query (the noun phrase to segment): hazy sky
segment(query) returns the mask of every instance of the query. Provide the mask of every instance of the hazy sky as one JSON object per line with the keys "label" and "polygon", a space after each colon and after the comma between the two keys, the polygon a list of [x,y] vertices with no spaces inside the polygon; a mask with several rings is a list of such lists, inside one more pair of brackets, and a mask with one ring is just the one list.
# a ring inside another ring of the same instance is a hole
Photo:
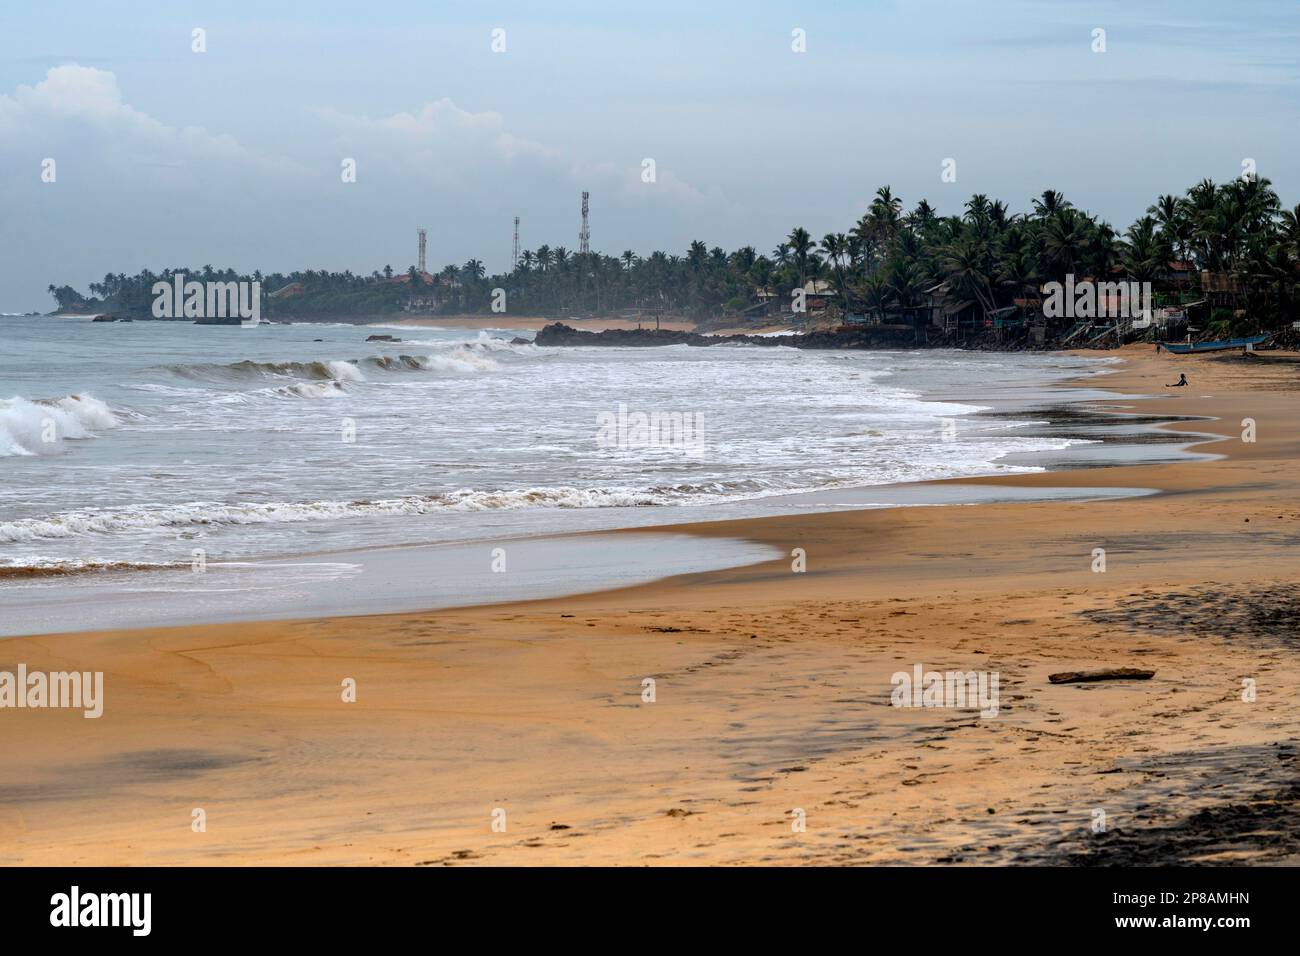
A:
{"label": "hazy sky", "polygon": [[[796,224],[819,236],[851,227],[879,185],[889,183],[909,207],[924,196],[946,214],[976,191],[1005,200],[1017,212],[1048,186],[1123,228],[1161,192],[1181,191],[1203,177],[1228,180],[1252,157],[1290,206],[1300,201],[1300,9],[1296,1],[969,2],[956,0],[553,2],[63,2],[0,6],[0,311],[53,308],[48,283],[85,286],[105,273],[208,263],[245,270],[406,268],[415,261],[417,227],[428,227],[430,267],[479,257],[492,273],[509,267],[513,216],[520,215],[523,246],[578,246],[580,191],[591,190],[592,247],[607,252],[682,251],[691,240],[768,252]],[[957,160],[957,183],[940,182],[941,162]],[[339,179],[344,157],[357,161],[357,183]],[[645,157],[657,162],[657,183],[640,180]],[[207,53],[191,51],[195,27],[206,30]],[[45,158],[56,160],[56,182],[40,181]],[[1093,53],[1093,29],[1106,30],[1106,53]],[[505,53],[492,52],[492,29],[505,29]],[[806,33],[806,53],[791,50],[796,27]]]}

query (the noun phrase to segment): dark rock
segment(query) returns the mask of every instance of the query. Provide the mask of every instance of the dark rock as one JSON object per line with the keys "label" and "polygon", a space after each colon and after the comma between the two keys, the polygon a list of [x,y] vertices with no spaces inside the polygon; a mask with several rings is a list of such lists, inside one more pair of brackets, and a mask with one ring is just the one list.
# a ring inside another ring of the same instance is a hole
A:
{"label": "dark rock", "polygon": [[723,344],[742,344],[770,347],[788,347],[814,349],[915,347],[913,331],[875,326],[849,326],[785,336],[729,335],[706,335],[694,332],[659,329],[613,329],[597,332],[579,330],[558,322],[541,329],[533,343],[539,346],[590,346],[647,347],[684,344],[701,347]]}
{"label": "dark rock", "polygon": [[1155,671],[1132,668],[1116,668],[1095,671],[1081,672],[1066,672],[1049,675],[1049,681],[1054,684],[1069,683],[1094,682],[1108,680],[1148,680],[1154,676]]}

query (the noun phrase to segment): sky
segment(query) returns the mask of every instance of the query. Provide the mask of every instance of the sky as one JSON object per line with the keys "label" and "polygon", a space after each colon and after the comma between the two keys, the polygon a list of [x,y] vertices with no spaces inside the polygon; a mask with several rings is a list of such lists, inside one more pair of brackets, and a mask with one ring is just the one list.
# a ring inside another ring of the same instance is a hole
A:
{"label": "sky", "polygon": [[[906,0],[568,2],[242,2],[45,0],[0,6],[0,311],[50,310],[49,283],[85,288],[105,274],[208,264],[245,271],[405,269],[416,262],[417,228],[427,228],[429,266],[480,258],[491,274],[510,267],[513,219],[520,216],[521,246],[578,246],[581,191],[590,190],[592,248],[608,253],[683,252],[690,241],[769,252],[797,225],[817,236],[849,229],[885,183],[910,207],[924,197],[942,213],[955,213],[977,191],[1023,212],[1048,187],[1123,229],[1161,193],[1181,192],[1201,179],[1229,180],[1252,158],[1289,207],[1300,201],[1300,8],[1296,1]],[[356,161],[356,182],[343,182],[344,160]],[[955,160],[956,182],[941,179],[946,159]],[[654,160],[654,182],[642,179],[645,159]],[[204,30],[205,51],[195,52],[194,30]]]}

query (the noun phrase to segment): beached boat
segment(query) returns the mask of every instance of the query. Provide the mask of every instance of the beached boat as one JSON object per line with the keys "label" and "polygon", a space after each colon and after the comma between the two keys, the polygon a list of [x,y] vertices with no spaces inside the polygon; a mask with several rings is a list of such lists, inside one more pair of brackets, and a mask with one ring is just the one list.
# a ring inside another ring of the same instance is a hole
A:
{"label": "beached boat", "polygon": [[1209,352],[1233,349],[1248,349],[1261,344],[1269,339],[1271,335],[1260,335],[1249,337],[1198,343],[1158,343],[1160,347],[1171,353],[1178,354]]}

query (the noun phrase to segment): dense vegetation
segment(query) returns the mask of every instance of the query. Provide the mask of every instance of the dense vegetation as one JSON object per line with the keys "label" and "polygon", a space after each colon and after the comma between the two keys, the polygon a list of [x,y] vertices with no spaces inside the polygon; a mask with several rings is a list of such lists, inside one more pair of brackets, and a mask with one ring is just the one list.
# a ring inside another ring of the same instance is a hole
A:
{"label": "dense vegetation", "polygon": [[365,315],[407,310],[490,314],[494,289],[505,289],[508,313],[564,316],[634,309],[659,310],[704,318],[738,311],[756,302],[759,288],[789,300],[790,291],[814,278],[827,281],[850,311],[882,317],[922,305],[924,291],[947,280],[952,295],[975,302],[983,314],[1036,294],[1042,283],[1073,275],[1160,282],[1168,278],[1170,262],[1190,262],[1194,270],[1227,275],[1234,285],[1236,305],[1251,326],[1270,329],[1295,318],[1300,272],[1300,206],[1285,211],[1267,179],[1243,178],[1222,185],[1203,180],[1181,196],[1163,195],[1122,234],[1050,189],[1033,201],[1031,211],[1013,215],[1003,202],[972,195],[961,216],[939,216],[925,199],[908,212],[888,186],[880,188],[868,211],[847,233],[830,233],[819,241],[799,226],[768,255],[748,245],[729,253],[695,240],[681,257],[657,250],[648,256],[577,254],[561,246],[524,251],[511,274],[488,276],[479,260],[444,267],[436,276],[422,277],[413,268],[395,276],[390,266],[365,276],[314,271],[237,276],[232,270],[197,269],[110,276],[90,285],[91,300],[67,286],[49,289],[63,308],[149,311],[153,282],[179,271],[199,280],[261,279],[265,293],[299,282],[304,293],[275,299],[264,315]]}

